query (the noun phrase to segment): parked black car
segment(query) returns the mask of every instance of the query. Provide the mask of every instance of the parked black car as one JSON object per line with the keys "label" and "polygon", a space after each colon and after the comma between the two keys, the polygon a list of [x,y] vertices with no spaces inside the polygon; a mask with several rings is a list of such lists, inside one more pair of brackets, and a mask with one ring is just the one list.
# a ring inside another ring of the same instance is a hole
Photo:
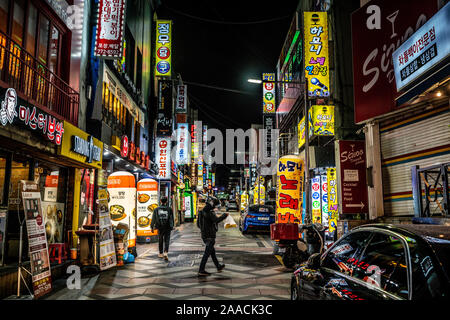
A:
{"label": "parked black car", "polygon": [[450,301],[450,227],[439,225],[425,225],[405,224],[397,225],[371,224],[355,228],[341,238],[323,254],[315,254],[311,256],[308,262],[301,264],[292,276],[291,285],[291,300],[297,300],[398,300],[442,299]]}

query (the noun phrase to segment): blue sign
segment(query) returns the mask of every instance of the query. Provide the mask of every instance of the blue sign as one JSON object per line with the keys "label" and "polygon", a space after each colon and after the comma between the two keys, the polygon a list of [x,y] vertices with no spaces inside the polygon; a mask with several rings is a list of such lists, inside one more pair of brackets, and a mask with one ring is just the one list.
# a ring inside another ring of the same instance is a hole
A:
{"label": "blue sign", "polygon": [[170,64],[168,62],[164,61],[160,61],[157,65],[157,71],[162,74],[168,73],[170,70]]}
{"label": "blue sign", "polygon": [[313,192],[312,197],[314,200],[318,200],[320,197],[320,196],[319,192]]}

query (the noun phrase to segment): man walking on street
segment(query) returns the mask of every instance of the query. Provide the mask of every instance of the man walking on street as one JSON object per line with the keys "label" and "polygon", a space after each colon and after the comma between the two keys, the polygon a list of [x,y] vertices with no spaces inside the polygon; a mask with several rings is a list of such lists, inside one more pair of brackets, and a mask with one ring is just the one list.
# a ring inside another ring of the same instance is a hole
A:
{"label": "man walking on street", "polygon": [[159,252],[158,257],[168,260],[168,252],[171,232],[174,226],[174,218],[172,209],[167,205],[168,198],[163,196],[160,201],[162,205],[154,209],[152,217],[151,226],[152,233],[154,232],[154,228],[158,230],[159,240]]}
{"label": "man walking on street", "polygon": [[216,233],[218,230],[218,223],[224,220],[228,215],[228,213],[225,213],[220,216],[217,216],[218,207],[220,206],[220,201],[216,198],[210,197],[206,200],[206,204],[202,211],[199,212],[197,220],[197,226],[200,228],[201,232],[202,239],[206,246],[200,265],[198,275],[201,276],[207,276],[211,274],[205,270],[205,266],[210,255],[216,267],[219,272],[226,266],[218,262],[214,246],[215,245]]}

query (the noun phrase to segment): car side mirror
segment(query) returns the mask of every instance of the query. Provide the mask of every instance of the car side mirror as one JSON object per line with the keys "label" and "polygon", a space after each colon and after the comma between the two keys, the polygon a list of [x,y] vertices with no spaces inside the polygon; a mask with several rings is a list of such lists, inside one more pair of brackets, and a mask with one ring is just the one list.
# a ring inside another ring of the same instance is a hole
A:
{"label": "car side mirror", "polygon": [[318,269],[320,266],[320,260],[321,254],[319,253],[314,253],[308,258],[307,265],[309,269]]}

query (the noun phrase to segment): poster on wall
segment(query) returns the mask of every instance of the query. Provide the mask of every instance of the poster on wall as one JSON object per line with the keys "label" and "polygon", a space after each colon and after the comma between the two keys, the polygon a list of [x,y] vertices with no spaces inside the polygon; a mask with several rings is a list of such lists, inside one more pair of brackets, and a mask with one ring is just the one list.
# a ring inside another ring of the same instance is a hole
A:
{"label": "poster on wall", "polygon": [[136,243],[136,195],[135,178],[133,174],[123,171],[119,171],[112,174],[108,178],[108,185],[107,189],[109,196],[109,210],[113,226],[117,226],[121,222],[129,227],[129,231],[126,245],[129,249],[135,247]]}
{"label": "poster on wall", "polygon": [[305,77],[308,82],[308,95],[310,98],[323,97],[330,97],[329,67],[328,44],[328,29],[327,12],[304,12],[304,31],[305,71]]}
{"label": "poster on wall", "polygon": [[137,237],[138,241],[145,240],[151,241],[149,237],[158,234],[156,229],[152,234],[150,224],[151,226],[152,217],[154,209],[158,206],[158,182],[152,179],[146,178],[139,181],[137,185]]}
{"label": "poster on wall", "polygon": [[304,160],[299,156],[285,156],[280,158],[278,163],[277,178],[276,216],[276,223],[302,223],[301,211],[303,200],[302,196],[304,185]]}
{"label": "poster on wall", "polygon": [[123,51],[124,26],[126,2],[125,0],[99,0],[98,4],[97,25],[95,42],[94,55],[101,58],[108,59],[122,59]]}
{"label": "poster on wall", "polygon": [[100,269],[103,270],[109,269],[117,264],[117,261],[115,247],[111,220],[108,205],[108,192],[105,188],[98,189],[99,226],[100,233],[99,240],[99,258]]}
{"label": "poster on wall", "polygon": [[48,293],[52,290],[51,273],[49,254],[43,212],[42,210],[41,195],[38,184],[32,181],[20,180],[20,187],[26,223],[27,232],[28,238],[28,245],[30,261],[32,283],[33,287],[34,297],[36,299]]}

